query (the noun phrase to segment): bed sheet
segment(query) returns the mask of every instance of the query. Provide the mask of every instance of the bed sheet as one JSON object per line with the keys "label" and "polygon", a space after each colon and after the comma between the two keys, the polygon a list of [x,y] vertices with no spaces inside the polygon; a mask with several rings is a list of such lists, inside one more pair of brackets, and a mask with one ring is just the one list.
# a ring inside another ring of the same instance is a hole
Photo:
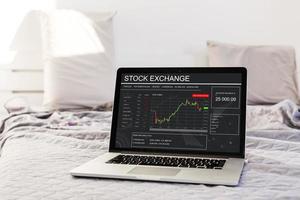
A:
{"label": "bed sheet", "polygon": [[41,113],[23,114],[12,116],[2,124],[0,138],[1,151],[0,164],[0,199],[123,199],[222,199],[300,199],[300,133],[297,115],[297,107],[292,101],[284,101],[274,106],[248,106],[247,118],[246,155],[247,160],[240,181],[239,186],[235,187],[166,183],[118,180],[86,178],[76,178],[69,175],[70,170],[106,152],[108,148],[109,134],[111,122],[111,112],[102,112],[92,111]]}

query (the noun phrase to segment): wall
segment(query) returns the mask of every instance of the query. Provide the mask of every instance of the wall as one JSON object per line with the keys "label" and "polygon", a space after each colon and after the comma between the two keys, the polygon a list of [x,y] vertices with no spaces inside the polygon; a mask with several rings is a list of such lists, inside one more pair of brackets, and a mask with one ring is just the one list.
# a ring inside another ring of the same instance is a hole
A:
{"label": "wall", "polygon": [[[3,31],[11,31],[9,25],[21,24],[21,18],[29,9],[47,9],[51,8],[72,9],[87,11],[116,10],[117,14],[114,20],[114,26],[116,58],[116,65],[143,66],[155,65],[166,66],[207,66],[206,45],[206,40],[214,40],[239,44],[270,44],[291,45],[296,48],[298,60],[300,61],[300,1],[296,0],[189,0],[29,0],[21,4],[15,0],[3,4],[9,6],[1,7],[1,16],[0,23],[4,28],[0,33],[2,44],[7,43]],[[38,37],[31,34],[32,29],[27,28],[34,26],[32,21],[27,22],[25,17],[22,22],[30,24],[19,29],[10,47],[17,52],[11,66],[7,68],[0,66],[0,82],[2,87],[1,91],[0,104],[15,96],[25,96],[32,105],[40,104],[42,100],[43,90],[42,62],[39,47]],[[0,47],[0,65],[2,65],[1,58],[7,58],[2,52]],[[30,73],[30,76],[25,76],[24,73]],[[18,9],[13,8],[18,3]],[[24,29],[25,32],[18,33]],[[14,19],[14,24],[10,21]],[[8,32],[8,36],[13,36]],[[27,79],[32,81],[23,81]]]}
{"label": "wall", "polygon": [[117,65],[157,65],[190,66],[207,65],[205,45],[206,47],[206,40],[215,40],[240,44],[275,44],[292,45],[300,49],[300,16],[299,11],[300,5],[300,1],[294,0],[225,0],[125,0],[57,0],[56,5],[59,8],[67,8],[87,11],[108,10],[117,10],[117,14],[115,18],[116,59]]}

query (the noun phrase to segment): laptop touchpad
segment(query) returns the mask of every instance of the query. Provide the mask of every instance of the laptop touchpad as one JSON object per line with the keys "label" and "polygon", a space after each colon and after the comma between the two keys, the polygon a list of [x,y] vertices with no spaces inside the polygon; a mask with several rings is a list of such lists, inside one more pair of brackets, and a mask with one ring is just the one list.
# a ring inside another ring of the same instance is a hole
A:
{"label": "laptop touchpad", "polygon": [[128,172],[128,174],[145,175],[163,176],[173,176],[177,175],[180,170],[180,169],[162,168],[143,167],[135,167],[135,168]]}

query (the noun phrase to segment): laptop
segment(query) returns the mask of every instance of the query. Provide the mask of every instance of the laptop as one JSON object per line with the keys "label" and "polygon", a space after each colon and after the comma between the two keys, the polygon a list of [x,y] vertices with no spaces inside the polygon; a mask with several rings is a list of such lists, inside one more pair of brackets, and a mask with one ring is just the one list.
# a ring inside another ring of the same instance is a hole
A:
{"label": "laptop", "polygon": [[192,68],[152,68],[119,68],[117,73],[110,142],[108,152],[72,170],[72,176],[138,180],[187,183],[228,185],[233,186],[238,185],[244,163],[245,153],[246,90],[246,69],[241,67],[214,67],[206,68],[202,67]]}

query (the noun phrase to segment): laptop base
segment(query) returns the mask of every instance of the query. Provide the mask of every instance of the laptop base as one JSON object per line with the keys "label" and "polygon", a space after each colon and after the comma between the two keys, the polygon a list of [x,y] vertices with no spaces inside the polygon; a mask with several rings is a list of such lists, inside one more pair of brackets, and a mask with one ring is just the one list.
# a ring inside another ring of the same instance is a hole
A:
{"label": "laptop base", "polygon": [[228,159],[222,170],[214,169],[185,168],[177,167],[148,166],[136,165],[112,164],[105,163],[120,153],[107,153],[94,159],[79,167],[72,170],[71,173],[73,176],[84,177],[112,178],[116,179],[139,180],[184,183],[203,184],[216,185],[214,184],[223,185],[234,186],[238,185],[240,177],[244,163],[244,159],[236,158],[228,158]]}

